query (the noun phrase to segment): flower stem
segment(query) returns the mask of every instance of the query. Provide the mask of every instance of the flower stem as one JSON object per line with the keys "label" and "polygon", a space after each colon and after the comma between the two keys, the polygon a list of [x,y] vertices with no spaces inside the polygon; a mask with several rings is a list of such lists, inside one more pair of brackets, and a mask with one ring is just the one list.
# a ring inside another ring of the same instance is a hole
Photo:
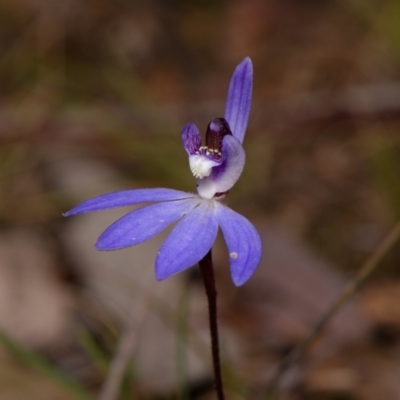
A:
{"label": "flower stem", "polygon": [[225,398],[223,388],[219,350],[218,328],[217,317],[217,296],[212,259],[211,249],[199,263],[199,265],[205,288],[208,301],[211,344],[212,355],[214,371],[215,385],[218,400],[224,400]]}

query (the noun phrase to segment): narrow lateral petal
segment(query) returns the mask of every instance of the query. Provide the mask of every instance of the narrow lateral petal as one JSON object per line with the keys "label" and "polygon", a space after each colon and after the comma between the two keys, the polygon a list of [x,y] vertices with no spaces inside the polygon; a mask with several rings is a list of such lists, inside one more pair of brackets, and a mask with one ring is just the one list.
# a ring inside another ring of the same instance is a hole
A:
{"label": "narrow lateral petal", "polygon": [[119,191],[105,194],[83,202],[69,211],[63,214],[66,217],[71,215],[108,209],[148,202],[153,202],[175,200],[190,198],[194,198],[193,194],[166,188],[151,188],[149,189],[136,189]]}
{"label": "narrow lateral petal", "polygon": [[241,144],[238,139],[231,135],[227,135],[223,138],[222,157],[223,161],[220,165],[213,168],[211,174],[207,177],[197,180],[198,185],[197,190],[200,196],[204,198],[211,199],[217,193],[222,193],[226,192],[232,188],[239,178],[243,170],[245,162],[245,153]]}
{"label": "narrow lateral petal", "polygon": [[233,281],[236,286],[244,284],[251,276],[260,262],[262,253],[262,244],[260,236],[252,224],[246,218],[230,209],[222,204],[218,204],[216,211],[216,217],[226,242],[229,254],[231,275]]}
{"label": "narrow lateral petal", "polygon": [[181,134],[183,145],[188,155],[192,155],[196,153],[199,149],[201,145],[201,138],[200,133],[197,127],[194,123],[190,123],[188,124],[183,127]]}
{"label": "narrow lateral petal", "polygon": [[161,247],[156,258],[156,276],[158,280],[162,280],[170,276],[186,269],[198,263],[207,253],[211,248],[215,240],[218,228],[214,210],[214,201],[203,201],[200,204],[181,220],[174,228]]}
{"label": "narrow lateral petal", "polygon": [[228,94],[225,112],[225,118],[228,122],[234,136],[242,143],[244,138],[251,106],[251,105],[253,70],[252,63],[249,57],[247,57],[237,66],[231,79]]}
{"label": "narrow lateral petal", "polygon": [[199,200],[191,199],[187,200],[182,200],[159,203],[147,206],[129,213],[115,222],[102,233],[95,246],[99,250],[112,250],[124,248],[138,244],[152,237],[174,222],[178,220],[191,211],[197,205]]}

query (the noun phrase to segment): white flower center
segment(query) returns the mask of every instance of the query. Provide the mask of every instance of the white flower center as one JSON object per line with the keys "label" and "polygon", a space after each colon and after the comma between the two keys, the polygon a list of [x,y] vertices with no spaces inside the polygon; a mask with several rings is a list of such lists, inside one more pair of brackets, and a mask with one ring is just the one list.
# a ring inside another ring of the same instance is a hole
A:
{"label": "white flower center", "polygon": [[211,160],[204,156],[195,154],[196,155],[193,155],[189,156],[189,162],[190,168],[193,174],[196,178],[203,179],[204,177],[208,177],[211,173],[212,168],[218,164],[215,161]]}

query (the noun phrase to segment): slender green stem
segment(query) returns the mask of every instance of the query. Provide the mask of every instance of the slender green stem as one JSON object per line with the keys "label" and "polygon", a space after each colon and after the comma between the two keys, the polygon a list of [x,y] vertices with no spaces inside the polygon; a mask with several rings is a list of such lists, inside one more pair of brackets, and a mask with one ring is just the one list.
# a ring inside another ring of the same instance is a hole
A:
{"label": "slender green stem", "polygon": [[218,400],[224,400],[225,398],[223,388],[219,350],[218,326],[217,319],[217,296],[212,259],[211,249],[204,258],[199,263],[199,265],[205,288],[208,301],[211,344],[212,355],[214,371],[215,385]]}
{"label": "slender green stem", "polygon": [[399,239],[400,235],[400,220],[389,233],[384,238],[376,249],[365,262],[353,280],[347,284],[338,298],[318,322],[310,333],[287,357],[282,363],[268,386],[268,392],[273,394],[279,381],[288,369],[301,358],[311,343],[327,324],[354,296],[361,288],[372,273],[377,267],[383,258]]}

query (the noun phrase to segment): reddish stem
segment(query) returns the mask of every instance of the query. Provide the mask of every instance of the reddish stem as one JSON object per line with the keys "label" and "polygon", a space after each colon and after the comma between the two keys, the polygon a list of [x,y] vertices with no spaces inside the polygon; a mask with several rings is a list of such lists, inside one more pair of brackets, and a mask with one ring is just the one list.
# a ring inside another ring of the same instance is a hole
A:
{"label": "reddish stem", "polygon": [[211,344],[212,355],[215,381],[215,386],[218,400],[224,400],[225,398],[223,388],[219,350],[218,328],[217,317],[217,296],[212,259],[211,249],[204,258],[199,263],[199,265],[205,288],[208,301]]}

